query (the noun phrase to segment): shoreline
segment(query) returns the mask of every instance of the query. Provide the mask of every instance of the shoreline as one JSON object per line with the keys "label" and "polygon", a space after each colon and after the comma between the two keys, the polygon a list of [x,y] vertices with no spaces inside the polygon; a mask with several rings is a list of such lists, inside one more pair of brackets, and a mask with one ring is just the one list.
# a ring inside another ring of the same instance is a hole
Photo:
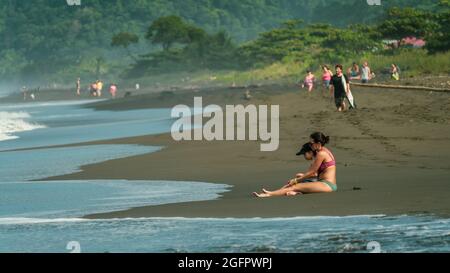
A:
{"label": "shoreline", "polygon": [[[282,88],[291,88],[297,85],[292,82],[287,82],[283,79],[279,79],[274,81],[263,82],[257,85],[251,84],[235,86],[233,87],[224,82],[218,82],[214,84],[183,83],[179,83],[172,85],[148,86],[137,91],[129,86],[119,90],[119,99],[127,99],[122,96],[128,92],[134,97],[139,96],[158,98],[162,95],[167,99],[172,94],[181,94],[185,93],[198,92],[202,93],[210,91],[223,90],[244,90],[273,89],[277,87]],[[398,82],[388,78],[376,78],[366,85],[360,84],[360,79],[351,83],[369,88],[377,88],[410,89],[414,91],[425,91],[450,92],[450,75],[446,74],[435,75],[429,74],[412,77],[402,77]],[[47,102],[63,100],[71,100],[75,101],[80,99],[89,100],[94,104],[98,104],[99,100],[104,99],[111,99],[109,94],[106,89],[104,98],[96,98],[92,97],[84,90],[81,96],[75,95],[75,89],[65,88],[53,89],[44,89],[37,92],[37,99],[24,101],[22,93],[17,91],[8,93],[0,97],[0,99],[7,103],[38,102]],[[319,86],[322,83],[318,82]]]}
{"label": "shoreline", "polygon": [[[134,144],[167,147],[160,152],[110,161],[83,167],[81,172],[47,179],[54,180],[111,179],[193,181],[226,184],[234,187],[217,200],[134,208],[125,211],[88,215],[86,219],[169,217],[202,218],[266,218],[316,216],[326,216],[430,214],[448,217],[450,204],[449,180],[450,170],[446,163],[450,158],[450,129],[448,114],[450,107],[450,94],[430,94],[426,92],[406,92],[387,90],[370,90],[354,87],[354,93],[361,108],[357,111],[340,114],[336,113],[328,98],[322,97],[319,90],[310,96],[293,88],[277,89],[272,93],[270,88],[261,87],[252,93],[254,104],[280,104],[280,149],[272,153],[259,153],[259,142],[208,142],[204,141],[174,142],[168,134],[94,142],[97,144]],[[297,172],[305,170],[310,164],[303,159],[295,157],[295,152],[313,131],[323,131],[332,137],[330,147],[338,159],[338,193],[318,194],[289,198],[255,199],[250,194],[264,187],[271,189],[279,187]],[[187,92],[145,101],[143,96],[97,103],[89,106],[99,110],[124,110],[160,105],[193,104],[193,96],[204,96],[205,103],[233,104],[246,102],[242,99],[243,90],[231,91],[226,89],[218,92]]]}

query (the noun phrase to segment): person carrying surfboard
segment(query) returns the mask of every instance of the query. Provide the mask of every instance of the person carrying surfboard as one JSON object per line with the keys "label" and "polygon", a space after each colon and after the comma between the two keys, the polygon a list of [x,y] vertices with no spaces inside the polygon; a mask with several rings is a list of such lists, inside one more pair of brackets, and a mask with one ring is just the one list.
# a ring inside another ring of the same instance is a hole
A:
{"label": "person carrying surfboard", "polygon": [[343,74],[343,66],[339,64],[335,66],[336,70],[336,74],[331,78],[330,85],[330,91],[331,97],[334,97],[335,104],[339,112],[345,111],[346,107],[346,99],[349,103],[349,109],[356,109],[356,105],[353,96],[351,92],[349,80],[347,76]]}

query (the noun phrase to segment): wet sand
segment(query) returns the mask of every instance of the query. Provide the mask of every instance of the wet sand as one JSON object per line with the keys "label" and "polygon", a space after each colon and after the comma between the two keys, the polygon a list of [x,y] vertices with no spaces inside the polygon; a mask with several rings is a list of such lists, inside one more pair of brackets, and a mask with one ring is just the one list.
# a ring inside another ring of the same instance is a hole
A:
{"label": "wet sand", "polygon": [[[135,208],[124,211],[85,216],[89,218],[171,217],[282,217],[305,216],[334,216],[380,214],[394,215],[430,213],[443,216],[450,216],[450,94],[418,91],[354,88],[353,92],[359,106],[358,110],[345,113],[337,113],[331,101],[318,90],[310,96],[292,86],[272,86],[252,89],[252,104],[280,104],[280,149],[275,152],[260,152],[258,141],[208,142],[204,141],[174,142],[169,134],[105,141],[88,144],[133,144],[165,146],[160,152],[101,163],[82,167],[82,172],[60,177],[54,177],[49,180],[74,179],[110,179],[195,181],[230,184],[234,187],[217,200]],[[330,194],[306,195],[288,198],[257,199],[250,194],[263,188],[274,189],[281,186],[298,172],[306,171],[310,163],[294,155],[313,131],[322,131],[331,136],[330,148],[337,158],[339,192]],[[171,107],[179,103],[192,104],[194,96],[203,96],[204,104],[216,103],[222,105],[228,104],[247,103],[243,98],[244,89],[224,89],[219,90],[172,92],[143,95],[112,101],[101,102],[90,106],[100,110],[120,110],[153,107]]]}

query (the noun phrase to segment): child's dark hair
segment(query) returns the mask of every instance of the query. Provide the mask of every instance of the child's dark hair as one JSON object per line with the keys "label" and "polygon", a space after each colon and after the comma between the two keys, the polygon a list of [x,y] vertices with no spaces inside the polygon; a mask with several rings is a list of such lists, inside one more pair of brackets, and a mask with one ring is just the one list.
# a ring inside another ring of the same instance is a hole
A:
{"label": "child's dark hair", "polygon": [[319,143],[323,146],[324,146],[329,143],[330,139],[330,137],[329,136],[325,136],[324,134],[320,132],[316,132],[316,133],[311,134],[310,138],[312,139],[314,143]]}
{"label": "child's dark hair", "polygon": [[311,143],[309,142],[305,144],[304,144],[301,149],[297,154],[297,156],[302,155],[304,155],[309,152],[312,152],[314,157],[315,157],[317,153],[313,148]]}

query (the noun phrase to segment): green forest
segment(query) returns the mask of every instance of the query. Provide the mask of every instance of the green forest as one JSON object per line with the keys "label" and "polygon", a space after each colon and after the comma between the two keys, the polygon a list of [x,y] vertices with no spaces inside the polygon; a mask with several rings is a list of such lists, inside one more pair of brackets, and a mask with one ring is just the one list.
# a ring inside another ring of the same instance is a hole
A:
{"label": "green forest", "polygon": [[448,1],[428,0],[398,0],[382,1],[382,6],[371,6],[360,0],[133,0],[81,0],[81,6],[69,6],[65,0],[0,0],[0,81],[23,81],[29,84],[72,81],[79,76],[91,78],[100,77],[144,77],[150,74],[202,69],[219,70],[245,70],[267,66],[282,61],[292,61],[306,64],[312,60],[321,62],[342,61],[379,50],[381,39],[399,39],[408,35],[426,38],[429,42],[427,52],[431,54],[448,51],[448,38],[449,20]]}

